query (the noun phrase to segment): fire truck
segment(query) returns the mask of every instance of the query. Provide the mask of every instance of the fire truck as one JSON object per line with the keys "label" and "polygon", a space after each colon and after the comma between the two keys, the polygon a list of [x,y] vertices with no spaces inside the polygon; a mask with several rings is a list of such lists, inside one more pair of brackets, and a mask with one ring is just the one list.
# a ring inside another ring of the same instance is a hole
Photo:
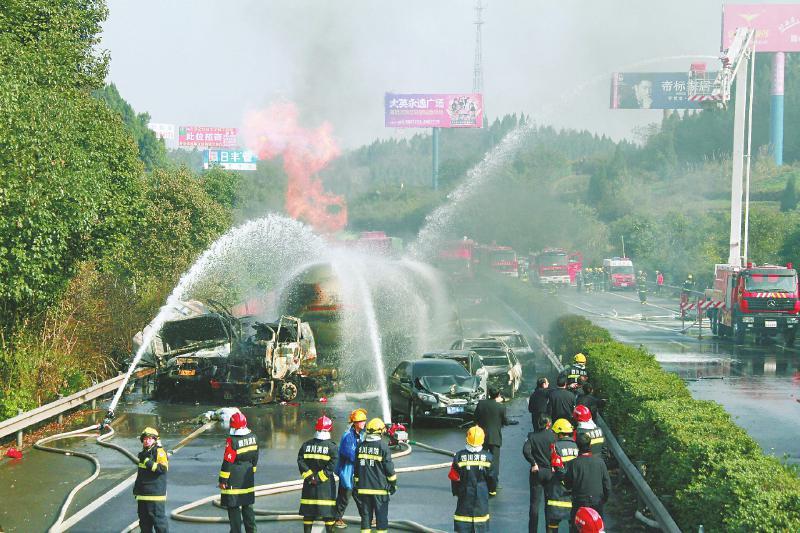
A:
{"label": "fire truck", "polygon": [[706,291],[706,301],[720,304],[719,308],[709,308],[706,312],[711,322],[712,332],[719,337],[732,337],[737,344],[743,343],[746,335],[750,332],[759,342],[782,333],[786,345],[790,346],[794,344],[800,311],[797,273],[790,263],[784,267],[772,265],[755,266],[749,262],[745,268],[735,266],[728,264],[716,264],[715,269],[715,276],[713,288]]}
{"label": "fire truck", "polygon": [[455,241],[451,241],[444,244],[439,251],[435,262],[436,266],[444,273],[454,278],[472,278],[474,274],[473,266],[475,259],[475,242],[465,237],[463,240]]}
{"label": "fire truck", "polygon": [[508,246],[491,245],[479,246],[478,263],[478,267],[485,271],[491,271],[511,277],[519,277],[519,264],[516,251],[512,248]]}
{"label": "fire truck", "polygon": [[530,255],[530,269],[533,281],[541,285],[570,285],[575,283],[575,277],[577,272],[582,269],[582,255],[578,253],[569,254],[564,248],[546,248],[540,252]]}
{"label": "fire truck", "polygon": [[624,290],[635,290],[636,286],[636,281],[634,267],[632,261],[627,258],[614,257],[603,260],[603,267],[604,281],[608,290],[613,290],[617,289]]}

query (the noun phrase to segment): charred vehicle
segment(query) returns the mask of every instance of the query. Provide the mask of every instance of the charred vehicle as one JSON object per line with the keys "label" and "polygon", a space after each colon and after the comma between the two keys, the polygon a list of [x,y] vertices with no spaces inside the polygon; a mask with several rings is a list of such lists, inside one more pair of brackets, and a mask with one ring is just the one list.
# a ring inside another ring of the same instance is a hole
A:
{"label": "charred vehicle", "polygon": [[480,386],[480,378],[472,375],[457,361],[446,359],[422,359],[401,362],[390,376],[389,391],[393,420],[399,416],[404,417],[411,427],[421,419],[435,419],[461,422],[473,419],[478,402],[485,393]]}
{"label": "charred vehicle", "polygon": [[512,349],[517,357],[521,359],[529,358],[534,356],[534,351],[525,337],[519,331],[513,330],[497,330],[483,333],[480,337],[494,338],[502,341]]}
{"label": "charred vehicle", "polygon": [[488,371],[482,362],[479,355],[475,352],[470,350],[443,350],[445,351],[430,352],[423,354],[423,358],[430,359],[448,359],[456,361],[460,364],[472,375],[480,378],[480,386],[484,393],[482,397],[486,397],[486,392],[488,389]]}
{"label": "charred vehicle", "polygon": [[236,400],[251,404],[294,400],[303,389],[316,396],[335,375],[335,371],[325,372],[316,367],[317,354],[314,336],[309,324],[295,317],[284,315],[276,322],[255,322],[252,327],[255,332],[241,343],[231,356],[222,379],[212,381],[211,386],[223,400]]}
{"label": "charred vehicle", "polygon": [[503,340],[493,337],[480,337],[463,339],[453,342],[451,350],[470,349],[478,354],[489,375],[488,384],[499,388],[507,397],[514,398],[521,384],[522,378],[522,367],[515,353]]}

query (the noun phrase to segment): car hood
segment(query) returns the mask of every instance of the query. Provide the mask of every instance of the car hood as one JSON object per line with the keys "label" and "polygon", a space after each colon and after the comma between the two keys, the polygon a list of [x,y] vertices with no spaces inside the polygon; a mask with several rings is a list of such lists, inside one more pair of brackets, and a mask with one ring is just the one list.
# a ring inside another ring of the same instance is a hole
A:
{"label": "car hood", "polygon": [[420,384],[429,391],[447,395],[476,391],[480,385],[480,378],[473,376],[465,376],[461,377],[455,376],[429,376],[419,378]]}
{"label": "car hood", "polygon": [[487,370],[489,375],[492,376],[504,374],[508,373],[510,369],[508,366],[484,366]]}

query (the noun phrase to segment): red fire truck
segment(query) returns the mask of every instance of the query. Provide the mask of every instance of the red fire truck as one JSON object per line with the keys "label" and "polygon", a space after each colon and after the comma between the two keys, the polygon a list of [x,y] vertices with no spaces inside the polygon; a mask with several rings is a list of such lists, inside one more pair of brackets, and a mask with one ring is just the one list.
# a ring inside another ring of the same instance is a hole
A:
{"label": "red fire truck", "polygon": [[547,248],[537,253],[530,255],[530,274],[532,281],[540,285],[571,285],[575,283],[575,277],[578,271],[582,270],[582,255],[578,252],[569,254],[564,248]]}
{"label": "red fire truck", "polygon": [[439,251],[436,261],[436,266],[443,272],[455,278],[472,278],[474,273],[473,268],[475,257],[475,242],[465,237],[463,240],[446,242]]}
{"label": "red fire truck", "polygon": [[790,263],[784,267],[772,265],[755,266],[748,262],[746,269],[726,264],[719,264],[715,266],[714,288],[706,290],[706,300],[718,305],[720,308],[708,308],[707,313],[711,321],[712,332],[721,337],[732,337],[736,343],[742,344],[747,333],[753,334],[758,341],[781,334],[789,347],[794,344],[800,310],[797,273]]}
{"label": "red fire truck", "polygon": [[519,277],[519,264],[516,251],[512,248],[508,246],[491,245],[479,246],[478,266],[483,270],[488,271],[490,270],[511,277]]}

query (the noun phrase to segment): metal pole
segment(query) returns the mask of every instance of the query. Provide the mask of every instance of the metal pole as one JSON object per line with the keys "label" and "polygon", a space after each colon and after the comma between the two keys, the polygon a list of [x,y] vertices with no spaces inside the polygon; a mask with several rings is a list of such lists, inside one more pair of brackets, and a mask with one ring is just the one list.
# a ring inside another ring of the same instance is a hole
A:
{"label": "metal pole", "polygon": [[621,235],[622,249],[622,256],[623,258],[626,257],[625,252],[624,235]]}
{"label": "metal pole", "polygon": [[745,213],[744,228],[743,251],[743,259],[742,264],[746,265],[748,260],[749,228],[749,211],[750,189],[750,180],[752,149],[752,119],[753,103],[755,94],[754,90],[755,46],[754,44],[750,59],[750,80],[749,93],[748,116],[748,130],[746,159],[745,182]]}
{"label": "metal pole", "polygon": [[439,128],[434,127],[432,130],[432,185],[434,190],[438,190],[439,159]]}
{"label": "metal pole", "polygon": [[778,52],[774,54],[773,63],[773,76],[772,83],[770,144],[776,166],[782,165],[783,156],[784,112],[784,90],[785,56],[784,52]]}
{"label": "metal pole", "polygon": [[747,70],[746,65],[742,65],[736,75],[736,93],[734,111],[734,119],[731,192],[731,213],[728,264],[737,267],[741,267],[742,248],[741,244],[742,236],[742,213],[743,193],[744,145],[747,79]]}
{"label": "metal pole", "polygon": [[[21,428],[17,433],[17,448],[22,448],[23,444],[23,431]],[[18,408],[18,415],[21,415],[24,411],[20,408]]]}

